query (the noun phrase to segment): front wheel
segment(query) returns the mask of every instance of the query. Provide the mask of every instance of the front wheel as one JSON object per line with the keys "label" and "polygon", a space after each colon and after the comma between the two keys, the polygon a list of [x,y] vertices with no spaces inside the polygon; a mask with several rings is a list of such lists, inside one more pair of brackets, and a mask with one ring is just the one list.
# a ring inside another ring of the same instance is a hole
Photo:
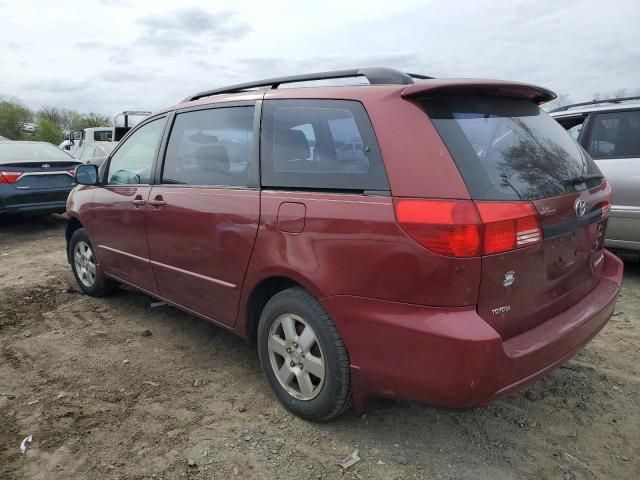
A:
{"label": "front wheel", "polygon": [[268,301],[261,314],[258,330],[258,348],[261,365],[271,386],[281,403],[294,414],[309,420],[325,421],[339,415],[350,407],[351,397],[349,362],[346,348],[331,318],[317,299],[301,288],[291,288],[277,294]]}
{"label": "front wheel", "polygon": [[86,293],[92,296],[102,296],[111,292],[115,286],[112,280],[105,278],[98,263],[94,248],[85,229],[81,228],[73,233],[69,242],[69,258],[72,268],[74,276],[81,290]]}

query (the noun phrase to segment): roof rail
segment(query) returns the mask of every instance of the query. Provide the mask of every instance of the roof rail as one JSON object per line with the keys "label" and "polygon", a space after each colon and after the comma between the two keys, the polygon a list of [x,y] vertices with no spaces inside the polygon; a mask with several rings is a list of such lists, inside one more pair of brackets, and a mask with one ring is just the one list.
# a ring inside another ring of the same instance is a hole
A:
{"label": "roof rail", "polygon": [[627,97],[615,98],[609,99],[595,100],[567,105],[551,110],[549,113],[557,112],[561,111],[565,111],[571,108],[578,107],[582,106],[595,105],[602,103],[620,103],[626,101],[636,100],[640,100],[640,96],[634,96],[632,97]]}
{"label": "roof rail", "polygon": [[276,89],[282,84],[332,79],[349,78],[363,76],[372,84],[376,85],[381,84],[413,84],[415,79],[432,79],[432,77],[416,74],[408,74],[394,69],[374,67],[376,68],[366,68],[342,70],[305,74],[267,79],[263,80],[238,84],[220,88],[204,91],[188,97],[183,100],[183,102],[193,101],[205,97],[227,93],[236,93],[244,90],[262,87],[268,87],[272,89]]}

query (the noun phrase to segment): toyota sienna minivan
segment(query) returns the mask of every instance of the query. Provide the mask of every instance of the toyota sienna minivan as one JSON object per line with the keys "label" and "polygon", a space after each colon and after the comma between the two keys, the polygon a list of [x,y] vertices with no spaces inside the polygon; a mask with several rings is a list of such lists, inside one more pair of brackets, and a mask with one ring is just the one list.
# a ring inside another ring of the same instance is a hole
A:
{"label": "toyota sienna minivan", "polygon": [[[145,119],[128,133],[101,167],[82,165],[75,170],[77,186],[68,199],[67,255],[80,288],[89,295],[104,295],[118,284],[128,285],[255,342],[265,375],[278,399],[293,413],[310,420],[325,421],[376,396],[413,400],[452,408],[482,405],[523,386],[563,363],[594,337],[611,317],[622,280],[623,263],[603,248],[612,190],[592,160],[539,105],[556,97],[550,90],[528,84],[490,80],[436,79],[378,67],[271,79],[202,92]],[[290,85],[296,82],[361,77],[367,84],[328,86]]]}

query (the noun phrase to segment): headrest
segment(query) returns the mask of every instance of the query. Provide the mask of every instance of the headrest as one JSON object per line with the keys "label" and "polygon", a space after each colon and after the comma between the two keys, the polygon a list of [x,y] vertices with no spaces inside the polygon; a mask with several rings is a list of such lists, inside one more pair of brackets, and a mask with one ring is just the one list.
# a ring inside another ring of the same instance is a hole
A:
{"label": "headrest", "polygon": [[202,170],[207,171],[217,171],[228,172],[230,169],[230,163],[227,151],[224,146],[216,144],[208,144],[210,145],[205,145],[199,148],[196,153],[196,159],[198,167]]}
{"label": "headrest", "polygon": [[282,161],[307,159],[310,155],[310,147],[306,137],[302,131],[291,129],[277,131],[277,136],[275,142],[275,153],[276,159]]}

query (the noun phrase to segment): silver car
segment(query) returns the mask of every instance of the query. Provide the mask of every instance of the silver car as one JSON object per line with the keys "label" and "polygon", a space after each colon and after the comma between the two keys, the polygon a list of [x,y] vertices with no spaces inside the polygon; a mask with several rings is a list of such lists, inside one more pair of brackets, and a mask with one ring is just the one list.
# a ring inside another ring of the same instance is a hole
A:
{"label": "silver car", "polygon": [[92,163],[100,166],[112,151],[114,150],[118,143],[116,142],[92,142],[90,143],[86,143],[74,152],[73,156],[84,163]]}
{"label": "silver car", "polygon": [[612,248],[640,252],[640,97],[629,97],[625,98],[595,101],[565,106],[549,112],[593,158],[612,187],[613,203],[607,231],[606,246]]}

